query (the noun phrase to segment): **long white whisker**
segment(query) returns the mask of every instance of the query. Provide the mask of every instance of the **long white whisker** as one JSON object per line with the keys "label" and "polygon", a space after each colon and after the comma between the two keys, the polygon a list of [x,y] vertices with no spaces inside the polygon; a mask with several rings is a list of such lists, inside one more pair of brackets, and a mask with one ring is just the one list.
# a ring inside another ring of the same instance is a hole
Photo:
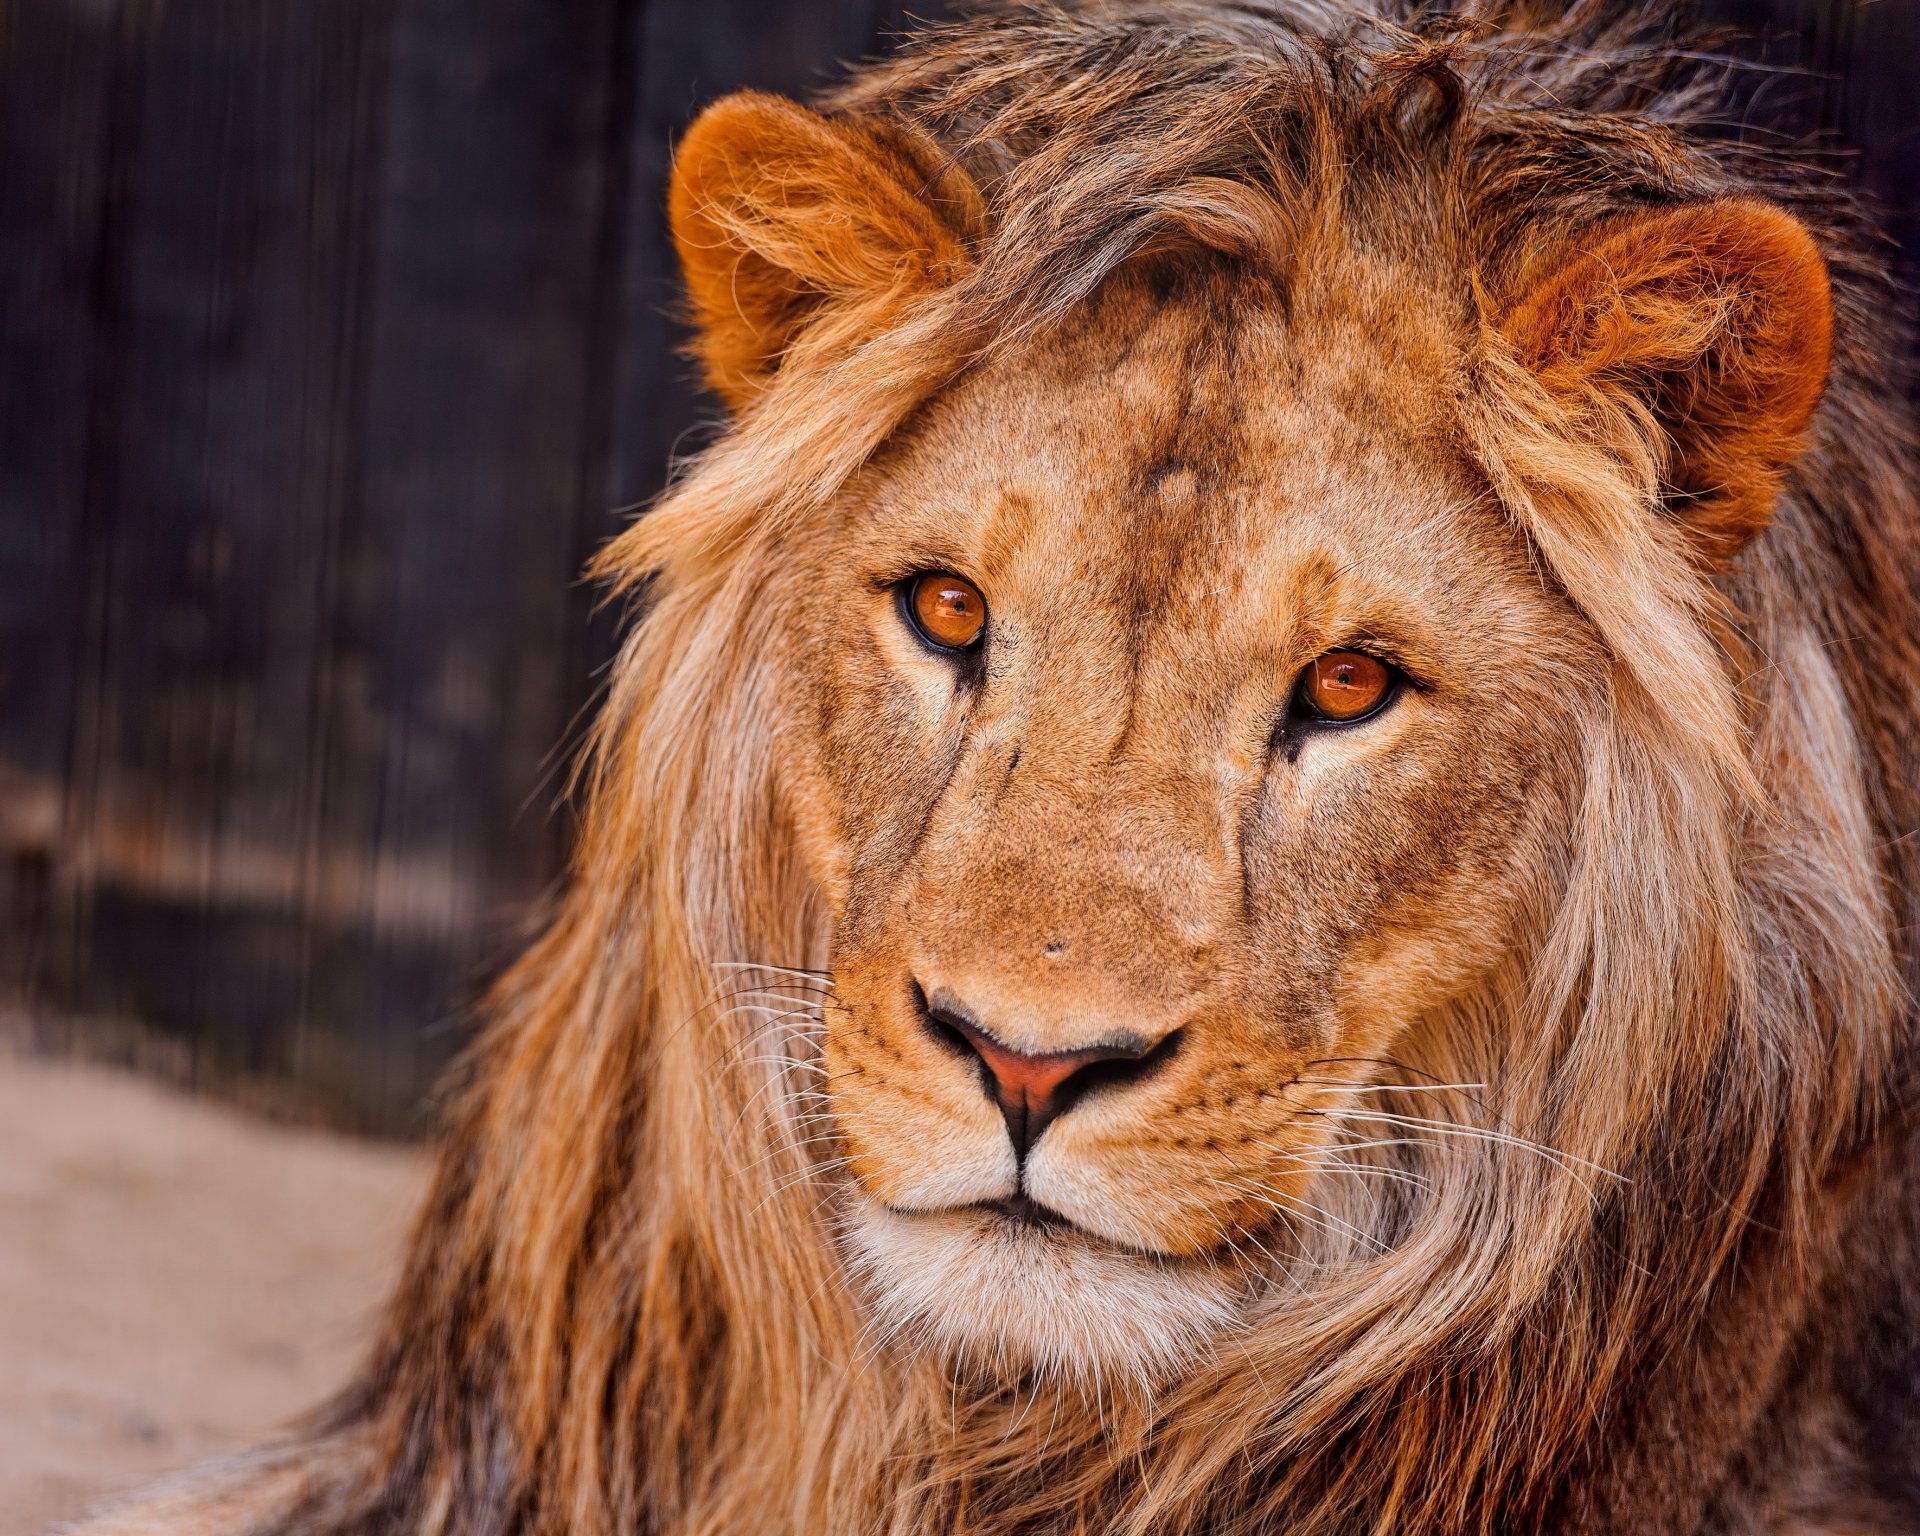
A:
{"label": "long white whisker", "polygon": [[1576,1177],[1575,1168],[1583,1168],[1624,1184],[1630,1181],[1617,1172],[1558,1149],[1511,1134],[1477,1126],[1464,1126],[1454,1122],[1395,1114],[1390,1112],[1343,1109],[1339,1110],[1307,1111],[1303,1113],[1400,1126],[1508,1146],[1537,1155]]}
{"label": "long white whisker", "polygon": [[718,970],[751,970],[797,978],[824,985],[831,985],[831,973],[751,961],[711,961],[709,966]]}
{"label": "long white whisker", "polygon": [[1440,1083],[1411,1085],[1391,1082],[1355,1083],[1324,1079],[1296,1078],[1293,1084],[1328,1091],[1352,1092],[1429,1093],[1472,1091],[1485,1091],[1486,1083]]}
{"label": "long white whisker", "polygon": [[1290,1209],[1314,1212],[1326,1222],[1373,1248],[1376,1253],[1383,1254],[1390,1251],[1378,1238],[1334,1213],[1295,1194],[1274,1189],[1263,1184],[1254,1183],[1247,1188],[1246,1193],[1267,1198]]}

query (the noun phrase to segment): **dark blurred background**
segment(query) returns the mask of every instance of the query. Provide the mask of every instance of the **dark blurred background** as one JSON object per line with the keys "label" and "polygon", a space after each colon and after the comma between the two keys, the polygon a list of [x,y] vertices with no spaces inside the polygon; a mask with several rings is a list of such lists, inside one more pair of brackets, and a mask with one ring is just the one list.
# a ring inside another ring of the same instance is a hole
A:
{"label": "dark blurred background", "polygon": [[[611,650],[611,625],[578,575],[586,559],[715,420],[681,359],[662,203],[670,144],[703,101],[742,84],[802,93],[937,4],[874,0],[0,0],[0,996],[40,1044],[129,1057],[363,1130],[413,1129],[434,1075],[462,1042],[469,1002],[544,909],[571,833],[558,797],[576,721]],[[1920,275],[1920,0],[1712,0],[1702,14],[1746,31],[1738,51],[1771,67],[1748,81],[1736,116],[1750,132],[1812,137],[1837,168],[1883,202],[1907,279]]]}

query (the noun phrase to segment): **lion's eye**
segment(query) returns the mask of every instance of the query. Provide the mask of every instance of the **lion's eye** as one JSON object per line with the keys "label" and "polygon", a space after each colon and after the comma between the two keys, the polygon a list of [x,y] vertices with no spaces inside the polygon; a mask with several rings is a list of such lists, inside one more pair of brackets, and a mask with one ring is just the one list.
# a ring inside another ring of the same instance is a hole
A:
{"label": "lion's eye", "polygon": [[1352,722],[1366,717],[1382,707],[1394,692],[1395,672],[1379,659],[1358,651],[1334,651],[1315,659],[1302,673],[1297,696],[1307,712],[1322,719],[1338,722]]}
{"label": "lion's eye", "polygon": [[949,572],[932,572],[910,578],[903,588],[903,609],[916,632],[929,643],[942,649],[961,650],[975,644],[981,634],[988,616],[984,597],[972,583]]}

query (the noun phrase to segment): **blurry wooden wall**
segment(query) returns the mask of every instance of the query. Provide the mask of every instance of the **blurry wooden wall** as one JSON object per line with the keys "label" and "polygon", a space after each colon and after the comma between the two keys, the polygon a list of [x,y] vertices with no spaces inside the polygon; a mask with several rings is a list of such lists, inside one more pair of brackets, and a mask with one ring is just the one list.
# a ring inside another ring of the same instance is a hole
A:
{"label": "blurry wooden wall", "polygon": [[[524,931],[559,868],[569,827],[554,805],[573,721],[610,646],[578,571],[627,506],[653,493],[672,449],[713,417],[678,357],[662,206],[668,145],[703,100],[742,83],[797,92],[875,46],[910,7],[892,0],[0,0],[0,983],[35,1002],[43,1033],[172,1039],[198,1069],[291,1082],[310,1105],[355,1124],[403,1128],[461,1033],[464,1005]],[[1813,70],[1766,77],[1747,111],[1864,148],[1861,170],[1915,237],[1920,0],[1716,0],[1714,14],[1759,31],[1768,60]]]}
{"label": "blurry wooden wall", "polygon": [[673,445],[710,415],[679,358],[662,202],[669,143],[704,99],[739,84],[803,91],[903,20],[889,0],[5,0],[0,28],[0,972],[65,1018],[176,1035],[206,1067],[296,1080],[323,1107],[369,1124],[399,1124],[459,1036],[462,1006],[517,939],[560,863],[568,825],[553,809],[569,728],[609,647],[578,572],[626,506],[653,493]]}

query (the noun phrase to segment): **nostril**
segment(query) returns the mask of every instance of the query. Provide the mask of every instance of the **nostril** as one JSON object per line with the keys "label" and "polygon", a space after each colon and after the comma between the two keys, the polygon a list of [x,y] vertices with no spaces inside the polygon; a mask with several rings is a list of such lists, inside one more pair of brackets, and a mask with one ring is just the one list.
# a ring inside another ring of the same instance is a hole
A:
{"label": "nostril", "polygon": [[976,1053],[967,1036],[966,1028],[953,1013],[931,1006],[922,987],[916,980],[911,986],[916,1011],[925,1029],[937,1043],[963,1057],[974,1057]]}
{"label": "nostril", "polygon": [[933,1014],[927,1014],[924,1020],[929,1031],[939,1043],[958,1054],[973,1055],[972,1050],[962,1032]]}
{"label": "nostril", "polygon": [[1150,1049],[1138,1055],[1109,1057],[1090,1061],[1079,1067],[1063,1080],[1053,1094],[1056,1113],[1062,1112],[1088,1093],[1100,1087],[1138,1083],[1150,1077],[1175,1056],[1181,1046],[1184,1030],[1176,1029],[1164,1037]]}

